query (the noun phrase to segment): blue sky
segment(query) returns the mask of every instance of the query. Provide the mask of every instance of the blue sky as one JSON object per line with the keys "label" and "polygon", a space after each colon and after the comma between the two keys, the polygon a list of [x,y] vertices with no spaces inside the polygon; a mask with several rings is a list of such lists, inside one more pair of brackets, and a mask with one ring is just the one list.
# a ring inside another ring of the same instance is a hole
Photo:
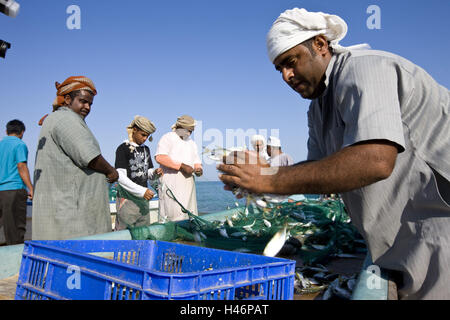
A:
{"label": "blue sky", "polygon": [[[42,116],[51,111],[51,104],[55,96],[54,81],[60,82],[72,75],[85,75],[93,80],[98,90],[92,110],[86,121],[98,140],[105,158],[113,165],[116,147],[126,138],[125,128],[136,114],[143,115],[151,119],[157,127],[153,142],[146,142],[154,155],[158,141],[181,114],[189,114],[201,122],[202,130],[197,131],[195,140],[206,147],[214,141],[206,139],[209,133],[221,131],[225,140],[226,130],[253,130],[264,132],[278,132],[285,152],[289,153],[296,161],[305,160],[307,135],[306,113],[309,103],[287,87],[267,57],[265,42],[267,30],[282,11],[296,7],[340,15],[347,23],[349,30],[341,45],[368,43],[375,49],[388,51],[401,55],[425,69],[442,85],[448,88],[450,84],[448,54],[449,13],[450,3],[445,0],[413,1],[315,0],[308,1],[232,0],[178,0],[168,1],[136,0],[132,1],[102,0],[16,0],[22,6],[19,15],[13,19],[0,13],[0,39],[10,42],[12,46],[5,59],[0,59],[0,93],[1,127],[5,128],[7,121],[17,118],[25,122],[27,129],[24,139],[29,149],[29,165],[32,170],[40,127],[36,124]],[[71,5],[78,5],[81,10],[81,30],[68,30],[66,22],[70,15],[65,10]],[[378,5],[381,10],[381,29],[369,29],[365,23],[372,14],[365,12],[370,5]],[[205,163],[205,179],[217,180],[216,166]]]}

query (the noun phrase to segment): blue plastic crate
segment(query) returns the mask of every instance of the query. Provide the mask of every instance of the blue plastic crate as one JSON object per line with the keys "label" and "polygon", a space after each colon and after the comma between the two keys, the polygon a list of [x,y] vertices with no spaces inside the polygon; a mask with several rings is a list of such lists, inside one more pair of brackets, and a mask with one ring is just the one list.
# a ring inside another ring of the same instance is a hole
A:
{"label": "blue plastic crate", "polygon": [[293,298],[294,287],[295,261],[242,253],[160,241],[120,240],[55,240],[51,241],[29,241],[25,242],[15,299],[71,299],[94,300],[137,300],[160,299],[205,300],[259,299],[268,300],[285,300]]}

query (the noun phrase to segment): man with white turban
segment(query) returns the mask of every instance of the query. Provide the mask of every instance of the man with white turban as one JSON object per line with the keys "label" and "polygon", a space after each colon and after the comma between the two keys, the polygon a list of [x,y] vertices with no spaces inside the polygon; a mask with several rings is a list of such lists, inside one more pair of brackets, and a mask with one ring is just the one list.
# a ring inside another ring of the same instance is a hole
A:
{"label": "man with white turban", "polygon": [[180,205],[166,193],[169,188],[177,201],[181,203],[185,209],[196,215],[198,214],[195,183],[193,175],[201,176],[203,171],[196,143],[190,137],[195,128],[195,121],[191,116],[183,115],[177,119],[176,123],[171,127],[172,131],[163,135],[158,143],[155,159],[162,167],[164,174],[160,179],[161,183],[159,193],[159,214],[160,222],[184,220],[188,218],[187,214],[182,211]]}
{"label": "man with white turban", "polygon": [[264,136],[262,135],[253,135],[250,141],[253,148],[261,158],[262,158],[266,161],[270,160],[269,159],[269,156],[266,149],[266,140]]}
{"label": "man with white turban", "polygon": [[[228,186],[236,185],[255,193],[294,194],[322,194],[341,193],[353,222],[366,241],[373,263],[397,275],[398,296],[402,299],[450,299],[450,169],[450,99],[449,92],[422,69],[403,58],[388,52],[341,47],[338,43],[346,34],[347,26],[341,18],[320,12],[309,12],[298,8],[284,12],[275,22],[267,35],[267,45],[270,59],[287,84],[304,98],[312,100],[308,113],[309,138],[308,143],[308,162],[281,168],[273,175],[262,175],[260,164],[242,164],[241,158],[236,164],[219,166],[224,173],[220,177]],[[238,157],[248,157],[245,153]]]}
{"label": "man with white turban", "polygon": [[161,168],[154,169],[149,147],[144,144],[147,139],[152,141],[151,135],[156,131],[156,127],[150,120],[145,117],[137,115],[127,128],[128,139],[123,142],[116,150],[116,155],[115,166],[119,174],[117,189],[115,230],[122,230],[128,228],[150,225],[149,202],[154,196],[154,192],[148,188],[148,180],[153,180],[163,173]]}

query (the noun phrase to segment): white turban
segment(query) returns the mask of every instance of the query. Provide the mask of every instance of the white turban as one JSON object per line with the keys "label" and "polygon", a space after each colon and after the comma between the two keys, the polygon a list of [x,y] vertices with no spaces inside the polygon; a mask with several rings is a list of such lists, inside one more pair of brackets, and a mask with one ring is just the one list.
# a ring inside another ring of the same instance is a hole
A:
{"label": "white turban", "polygon": [[278,137],[270,136],[268,139],[267,145],[273,147],[281,147],[281,144],[280,139],[276,138]]}
{"label": "white turban", "polygon": [[276,19],[267,35],[267,47],[269,57],[272,63],[278,56],[299,44],[317,35],[324,35],[330,41],[330,45],[334,50],[337,53],[353,49],[371,48],[366,44],[348,47],[346,48],[338,45],[339,41],[345,37],[348,28],[346,23],[343,19],[336,15],[332,15],[321,12],[309,12],[304,9],[295,8],[284,12]]}
{"label": "white turban", "polygon": [[260,135],[253,135],[251,138],[251,142],[252,146],[256,146],[255,145],[257,141],[261,141],[263,145],[263,147],[265,146],[266,142],[266,140],[264,136]]}

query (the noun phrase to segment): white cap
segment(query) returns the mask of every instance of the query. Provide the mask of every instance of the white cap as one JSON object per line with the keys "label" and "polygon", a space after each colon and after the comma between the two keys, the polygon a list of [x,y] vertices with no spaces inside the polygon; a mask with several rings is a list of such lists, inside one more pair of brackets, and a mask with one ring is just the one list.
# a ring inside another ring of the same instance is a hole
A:
{"label": "white cap", "polygon": [[268,138],[268,142],[267,144],[268,146],[277,147],[281,147],[281,144],[280,139],[276,138],[278,137],[271,136]]}

